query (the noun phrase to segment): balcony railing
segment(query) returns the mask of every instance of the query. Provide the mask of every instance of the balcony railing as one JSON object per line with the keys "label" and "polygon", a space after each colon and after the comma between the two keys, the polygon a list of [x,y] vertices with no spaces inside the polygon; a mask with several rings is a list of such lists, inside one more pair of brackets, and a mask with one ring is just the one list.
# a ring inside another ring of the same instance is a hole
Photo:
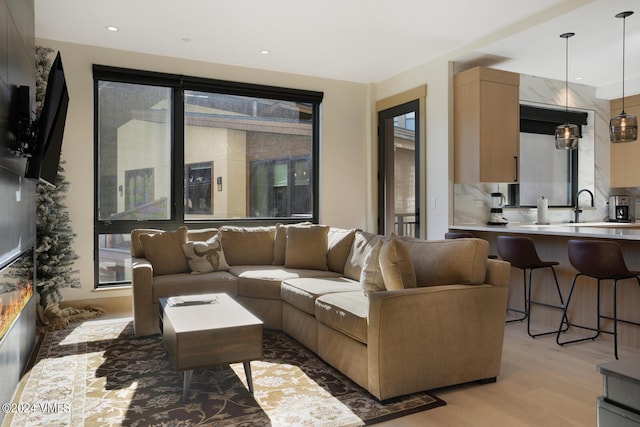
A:
{"label": "balcony railing", "polygon": [[395,216],[394,226],[396,235],[401,236],[418,237],[418,217],[416,213],[408,213],[400,214],[396,213]]}

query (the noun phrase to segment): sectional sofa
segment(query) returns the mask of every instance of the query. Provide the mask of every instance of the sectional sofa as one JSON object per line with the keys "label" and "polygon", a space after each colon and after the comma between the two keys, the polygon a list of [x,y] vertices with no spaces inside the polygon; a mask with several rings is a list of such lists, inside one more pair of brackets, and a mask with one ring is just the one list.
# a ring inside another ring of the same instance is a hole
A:
{"label": "sectional sofa", "polygon": [[482,239],[426,240],[377,235],[358,230],[308,224],[265,227],[222,227],[218,229],[188,230],[185,226],[173,231],[138,229],[131,232],[132,276],[134,324],[136,337],[158,333],[158,299],[165,297],[201,293],[226,292],[263,320],[266,328],[284,331],[381,400],[415,392],[474,381],[494,381],[500,372],[510,267],[507,262],[488,258],[488,243]]}

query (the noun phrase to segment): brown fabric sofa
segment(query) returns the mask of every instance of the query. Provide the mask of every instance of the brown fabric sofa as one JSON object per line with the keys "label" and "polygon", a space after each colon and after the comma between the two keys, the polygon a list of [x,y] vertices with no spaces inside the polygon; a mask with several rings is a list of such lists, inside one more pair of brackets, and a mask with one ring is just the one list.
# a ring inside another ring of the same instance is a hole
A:
{"label": "brown fabric sofa", "polygon": [[[302,225],[291,227],[223,227],[219,230],[182,230],[176,240],[207,241],[219,239],[226,261],[225,270],[193,274],[181,259],[172,266],[172,259],[181,253],[163,246],[176,233],[144,229],[134,230],[131,235],[134,328],[137,337],[158,333],[158,298],[199,293],[224,292],[236,299],[265,322],[265,327],[284,331],[381,400],[415,392],[473,381],[494,380],[500,372],[510,266],[504,261],[488,259],[488,243],[482,239],[425,240],[379,236],[365,232],[321,226]],[[154,273],[154,266],[158,266],[167,275]]]}

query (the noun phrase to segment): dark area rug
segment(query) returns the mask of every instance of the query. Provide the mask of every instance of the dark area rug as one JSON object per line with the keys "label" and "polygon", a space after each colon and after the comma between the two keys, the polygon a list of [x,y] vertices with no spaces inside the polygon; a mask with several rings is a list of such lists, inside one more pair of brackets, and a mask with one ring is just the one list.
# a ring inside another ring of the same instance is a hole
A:
{"label": "dark area rug", "polygon": [[229,426],[343,426],[369,425],[445,405],[444,401],[427,393],[417,393],[389,401],[379,401],[284,333],[264,330],[264,360],[251,362],[254,390],[253,396],[248,390],[242,363],[194,371],[188,403],[181,402],[183,374],[175,371],[160,336],[135,339],[131,321],[97,320],[79,324],[70,329],[47,332],[42,342],[35,363],[23,380],[14,401],[35,403],[35,409],[8,414],[3,425],[20,426],[34,425],[97,426],[179,426],[196,425]]}

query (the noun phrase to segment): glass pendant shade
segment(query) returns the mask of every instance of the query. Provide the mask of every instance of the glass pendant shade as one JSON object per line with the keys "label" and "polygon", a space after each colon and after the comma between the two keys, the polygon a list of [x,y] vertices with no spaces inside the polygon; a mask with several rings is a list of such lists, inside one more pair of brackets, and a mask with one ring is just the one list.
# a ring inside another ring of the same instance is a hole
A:
{"label": "glass pendant shade", "polygon": [[[578,141],[580,137],[580,132],[577,125],[566,122],[562,125],[557,125],[555,132],[555,145],[557,150],[574,150],[578,148]],[[565,82],[565,111],[568,112],[568,39],[576,34],[574,33],[564,33],[559,36],[565,39],[566,43],[566,64],[565,71],[566,69]]]}
{"label": "glass pendant shade", "polygon": [[624,111],[620,114],[610,119],[610,141],[615,143],[620,142],[631,142],[637,140],[637,118],[635,115],[627,114]]}
{"label": "glass pendant shade", "polygon": [[578,148],[579,133],[578,126],[574,124],[567,123],[557,126],[555,132],[555,143],[556,149],[572,150]]}
{"label": "glass pendant shade", "polygon": [[623,33],[622,76],[622,110],[620,114],[610,119],[610,142],[614,143],[631,142],[637,140],[637,116],[630,114],[626,114],[624,110],[624,85],[625,43],[625,30],[626,18],[634,13],[633,11],[625,11],[615,15],[616,18],[623,18]]}

